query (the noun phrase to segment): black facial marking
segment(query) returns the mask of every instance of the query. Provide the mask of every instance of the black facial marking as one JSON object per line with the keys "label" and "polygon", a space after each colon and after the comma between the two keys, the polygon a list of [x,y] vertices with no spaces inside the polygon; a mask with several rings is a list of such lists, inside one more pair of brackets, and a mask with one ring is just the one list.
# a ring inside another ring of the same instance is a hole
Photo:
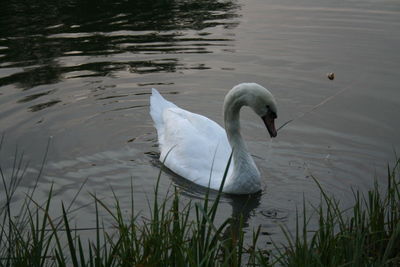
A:
{"label": "black facial marking", "polygon": [[269,105],[265,106],[267,107],[268,112],[274,120],[275,119],[277,118],[277,114],[273,111],[271,110]]}

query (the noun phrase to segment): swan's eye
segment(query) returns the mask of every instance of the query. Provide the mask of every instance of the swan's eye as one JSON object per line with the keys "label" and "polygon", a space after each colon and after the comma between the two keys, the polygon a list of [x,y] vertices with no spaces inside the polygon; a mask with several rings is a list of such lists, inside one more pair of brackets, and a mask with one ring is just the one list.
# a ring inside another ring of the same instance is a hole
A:
{"label": "swan's eye", "polygon": [[267,108],[267,112],[272,115],[270,116],[274,119],[278,118],[277,117],[277,114],[273,111],[271,110],[269,105],[267,105],[266,108]]}

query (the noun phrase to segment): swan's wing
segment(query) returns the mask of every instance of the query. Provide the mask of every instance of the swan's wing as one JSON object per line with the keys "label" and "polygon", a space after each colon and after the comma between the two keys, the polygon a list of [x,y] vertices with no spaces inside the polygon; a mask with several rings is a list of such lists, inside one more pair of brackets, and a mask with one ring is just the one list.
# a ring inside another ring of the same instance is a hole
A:
{"label": "swan's wing", "polygon": [[165,161],[165,165],[173,171],[197,184],[215,189],[219,188],[231,150],[225,131],[223,128],[213,121],[205,117],[176,107],[164,109],[163,116],[163,125],[162,134],[159,139],[161,154],[160,160]]}

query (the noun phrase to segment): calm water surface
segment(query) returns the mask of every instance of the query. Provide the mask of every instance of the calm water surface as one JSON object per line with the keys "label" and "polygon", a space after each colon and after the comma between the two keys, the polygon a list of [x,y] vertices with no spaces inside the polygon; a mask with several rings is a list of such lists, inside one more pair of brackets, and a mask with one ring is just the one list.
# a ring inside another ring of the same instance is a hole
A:
{"label": "calm water surface", "polygon": [[[24,162],[29,162],[27,174],[20,187],[22,193],[33,186],[50,137],[50,145],[46,167],[38,185],[36,198],[43,201],[53,181],[58,200],[70,203],[83,182],[88,179],[73,206],[79,209],[73,214],[82,228],[94,225],[92,199],[87,192],[93,192],[112,204],[112,187],[125,207],[129,208],[132,181],[137,210],[147,211],[159,170],[157,139],[149,113],[149,95],[151,87],[157,88],[166,98],[191,111],[203,114],[222,124],[222,102],[227,91],[238,83],[248,81],[257,82],[270,89],[278,100],[278,126],[289,120],[295,118],[278,133],[278,138],[271,140],[258,117],[247,109],[242,112],[243,134],[262,174],[264,189],[262,193],[249,199],[225,196],[220,211],[220,220],[244,211],[249,229],[261,225],[263,234],[278,239],[282,237],[278,224],[285,223],[293,227],[296,209],[302,205],[303,195],[312,204],[319,203],[319,191],[310,176],[315,176],[326,190],[341,199],[344,206],[350,205],[352,201],[351,187],[367,191],[377,176],[384,185],[386,165],[394,160],[394,151],[400,151],[400,92],[399,81],[400,59],[400,3],[396,1],[355,0],[351,1],[280,0],[224,1],[204,0],[188,1],[63,1],[57,4],[38,0],[28,4],[23,1],[13,0],[0,4],[0,132],[4,134],[0,164],[6,175],[11,173],[15,153],[24,154]],[[163,194],[175,185],[182,189],[183,201],[201,198],[205,192],[168,172],[163,174],[160,184]],[[336,79],[331,81],[326,78],[326,72],[335,72]],[[330,101],[307,113],[330,96],[335,96]],[[59,207],[57,203],[53,209],[56,214]]]}

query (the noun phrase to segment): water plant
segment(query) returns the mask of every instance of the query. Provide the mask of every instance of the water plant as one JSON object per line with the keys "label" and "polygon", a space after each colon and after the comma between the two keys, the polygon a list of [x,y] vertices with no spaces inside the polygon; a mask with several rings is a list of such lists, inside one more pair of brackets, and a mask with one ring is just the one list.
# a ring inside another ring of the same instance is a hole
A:
{"label": "water plant", "polygon": [[[54,218],[49,212],[53,197],[53,187],[51,185],[47,200],[41,204],[34,200],[32,192],[27,194],[17,217],[12,206],[12,197],[17,187],[13,186],[23,177],[12,175],[10,184],[1,170],[0,172],[6,193],[5,201],[0,210],[0,217],[2,221],[0,228],[0,266],[159,266],[240,266],[244,264],[242,255],[248,253],[244,245],[243,232],[226,234],[227,230],[234,223],[232,219],[227,219],[218,225],[215,223],[221,191],[212,201],[206,193],[205,200],[196,203],[190,202],[182,206],[177,189],[159,202],[159,181],[161,174],[161,170],[155,186],[153,205],[152,203],[150,217],[141,219],[135,214],[133,196],[131,200],[130,216],[124,217],[119,200],[114,191],[110,189],[114,196],[114,207],[110,207],[93,193],[96,222],[93,239],[86,240],[82,239],[79,233],[79,229],[70,227],[73,223],[69,215],[70,205],[61,204],[62,216]],[[100,217],[100,209],[104,210],[113,221],[113,227],[106,227]],[[255,257],[248,257],[247,264],[254,262]],[[17,170],[22,165],[16,165]]]}
{"label": "water plant", "polygon": [[[341,208],[340,201],[334,197],[327,194],[317,179],[313,177],[321,192],[322,198],[322,203],[314,209],[318,223],[316,228],[309,225],[311,215],[307,216],[305,207],[302,214],[297,216],[296,231],[293,235],[283,227],[283,231],[289,244],[283,248],[278,249],[279,253],[275,257],[277,263],[284,266],[400,266],[400,160],[397,160],[393,168],[388,168],[387,190],[382,191],[377,183],[365,196],[358,191],[353,190],[354,205],[347,209]],[[299,221],[300,216],[303,220]]]}
{"label": "water plant", "polygon": [[[253,230],[250,245],[245,242],[245,232],[242,219],[228,218],[220,223],[216,222],[221,194],[221,189],[215,198],[210,198],[208,192],[203,201],[193,201],[183,204],[178,189],[174,189],[160,200],[160,195],[158,182],[161,177],[161,170],[154,190],[154,198],[149,206],[150,215],[146,217],[139,216],[134,207],[133,192],[132,194],[129,213],[123,212],[117,194],[111,189],[114,197],[114,206],[109,206],[92,192],[96,221],[90,238],[82,238],[78,227],[70,227],[75,224],[71,214],[71,204],[61,203],[61,216],[53,216],[50,211],[54,196],[52,184],[46,200],[40,203],[33,197],[37,182],[34,188],[25,194],[25,199],[21,201],[12,201],[19,184],[25,173],[26,167],[23,163],[23,155],[16,154],[13,171],[7,178],[0,165],[0,173],[4,193],[0,198],[0,266],[277,266],[400,266],[400,159],[392,168],[388,168],[387,186],[384,191],[377,185],[364,195],[354,189],[354,206],[344,210],[337,199],[327,193],[317,179],[314,179],[321,192],[321,204],[313,208],[313,212],[309,216],[305,199],[302,210],[298,212],[296,232],[291,233],[282,225],[282,230],[287,239],[286,245],[274,243],[275,247],[273,251],[266,250],[265,245],[258,242],[260,228]],[[104,213],[112,220],[112,227],[103,222]],[[311,224],[309,220],[317,220],[318,224]],[[84,184],[76,193],[79,194]]]}

